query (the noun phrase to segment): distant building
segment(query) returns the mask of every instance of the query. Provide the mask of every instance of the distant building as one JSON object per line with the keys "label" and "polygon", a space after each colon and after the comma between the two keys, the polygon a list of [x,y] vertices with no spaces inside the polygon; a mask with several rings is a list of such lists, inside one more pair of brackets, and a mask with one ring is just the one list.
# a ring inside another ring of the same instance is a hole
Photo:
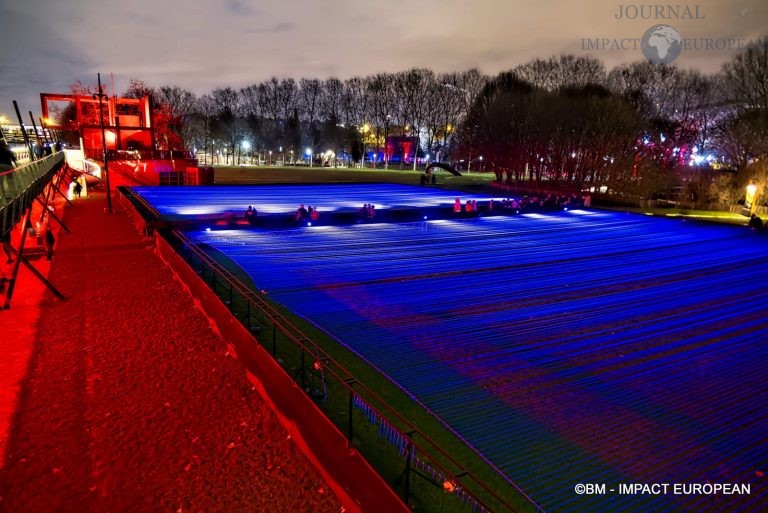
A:
{"label": "distant building", "polygon": [[386,139],[385,150],[384,150],[388,162],[393,163],[402,163],[413,162],[414,156],[414,149],[418,149],[418,137],[398,136],[390,136]]}

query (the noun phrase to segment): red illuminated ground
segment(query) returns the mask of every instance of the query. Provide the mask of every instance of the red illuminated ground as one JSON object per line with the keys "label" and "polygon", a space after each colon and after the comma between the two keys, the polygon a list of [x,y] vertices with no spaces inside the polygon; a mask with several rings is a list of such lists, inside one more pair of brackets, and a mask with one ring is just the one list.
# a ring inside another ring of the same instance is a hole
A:
{"label": "red illuminated ground", "polygon": [[[226,353],[225,345],[195,308],[190,297],[136,231],[126,213],[104,214],[105,195],[92,192],[92,197],[78,201],[75,207],[57,207],[73,234],[58,233],[55,257],[49,269],[50,280],[69,298],[63,302],[46,293],[28,271],[23,271],[10,310],[0,312],[0,452],[4,463],[0,471],[0,511],[17,512],[187,512],[340,512],[340,504],[245,378],[240,364]],[[48,263],[37,259],[35,265],[48,273]],[[11,268],[1,260],[6,276]]]}

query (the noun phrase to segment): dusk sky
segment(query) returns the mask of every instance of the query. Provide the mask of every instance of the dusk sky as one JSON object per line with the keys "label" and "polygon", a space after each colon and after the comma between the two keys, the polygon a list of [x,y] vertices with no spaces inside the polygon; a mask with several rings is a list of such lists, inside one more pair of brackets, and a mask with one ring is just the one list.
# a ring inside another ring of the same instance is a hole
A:
{"label": "dusk sky", "polygon": [[[348,77],[427,66],[437,72],[459,71],[474,67],[491,75],[534,59],[564,53],[595,56],[603,61],[608,69],[620,64],[644,59],[640,49],[586,49],[584,39],[637,40],[654,24],[669,24],[685,38],[735,39],[745,42],[768,33],[768,3],[763,0],[702,0],[696,3],[671,3],[701,19],[626,19],[648,2],[631,3],[626,0],[594,0],[588,4],[563,0],[394,0],[373,2],[366,0],[205,0],[198,2],[187,0],[0,0],[0,39],[3,51],[0,63],[0,113],[14,117],[12,100],[17,100],[23,112],[40,112],[39,92],[69,92],[70,83],[95,84],[98,71],[112,94],[110,76],[114,77],[115,93],[124,92],[130,78],[139,78],[151,86],[177,85],[200,95],[219,87],[244,87],[272,77]],[[736,52],[725,49],[683,50],[675,65],[713,73]]]}

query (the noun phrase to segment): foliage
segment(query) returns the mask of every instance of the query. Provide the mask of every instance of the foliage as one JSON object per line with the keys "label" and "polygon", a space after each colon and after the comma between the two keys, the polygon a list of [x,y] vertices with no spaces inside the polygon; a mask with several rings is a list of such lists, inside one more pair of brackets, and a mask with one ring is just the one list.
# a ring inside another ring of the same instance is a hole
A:
{"label": "foliage", "polygon": [[539,183],[546,181],[579,189],[588,184],[602,184],[615,180],[621,163],[626,163],[629,149],[633,148],[641,121],[639,115],[628,102],[599,85],[567,86],[551,91],[536,87],[521,79],[513,71],[502,74],[487,84],[471,108],[460,132],[465,151],[482,155],[493,165],[498,180],[507,182],[529,180]]}

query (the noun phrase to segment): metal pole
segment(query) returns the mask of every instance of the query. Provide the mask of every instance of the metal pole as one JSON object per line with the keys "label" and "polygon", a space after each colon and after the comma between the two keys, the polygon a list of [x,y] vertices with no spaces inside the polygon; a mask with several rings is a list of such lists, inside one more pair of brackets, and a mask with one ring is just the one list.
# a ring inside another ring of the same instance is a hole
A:
{"label": "metal pole", "polygon": [[111,194],[108,167],[108,156],[106,144],[103,109],[103,99],[108,96],[103,92],[100,77],[100,73],[97,73],[98,87],[98,93],[93,95],[94,98],[98,97],[99,103],[100,124],[102,137],[103,151],[104,174],[107,196],[107,211],[112,213]]}
{"label": "metal pole", "polygon": [[66,298],[55,288],[51,282],[29,263],[23,253],[28,228],[31,226],[30,219],[32,212],[31,202],[26,210],[22,224],[22,233],[18,251],[9,244],[7,245],[16,256],[12,272],[12,276],[5,294],[5,299],[2,309],[9,309],[19,271],[20,264],[24,264],[40,281],[44,283],[53,294],[61,300]]}
{"label": "metal pole", "polygon": [[413,435],[415,432],[412,431],[405,433],[408,438],[406,459],[404,473],[404,485],[403,498],[405,503],[407,504],[409,500],[410,492],[410,477],[411,465],[414,448],[412,440]]}
{"label": "metal pole", "polygon": [[347,434],[349,442],[352,442],[354,434],[353,428],[354,396],[354,384],[357,382],[353,379],[348,378],[343,381],[349,385],[348,410],[348,430]]}
{"label": "metal pole", "polygon": [[30,118],[35,134],[38,144],[41,148],[41,150],[43,146],[43,142],[37,129],[36,123],[34,119],[34,117],[31,111],[28,111]]}
{"label": "metal pole", "polygon": [[34,152],[29,139],[28,135],[25,130],[21,114],[17,104],[16,100],[13,100],[13,103],[17,116],[22,133],[29,152],[29,161],[34,161]]}
{"label": "metal pole", "polygon": [[277,331],[277,326],[276,322],[273,322],[272,333],[272,357],[276,356]]}

